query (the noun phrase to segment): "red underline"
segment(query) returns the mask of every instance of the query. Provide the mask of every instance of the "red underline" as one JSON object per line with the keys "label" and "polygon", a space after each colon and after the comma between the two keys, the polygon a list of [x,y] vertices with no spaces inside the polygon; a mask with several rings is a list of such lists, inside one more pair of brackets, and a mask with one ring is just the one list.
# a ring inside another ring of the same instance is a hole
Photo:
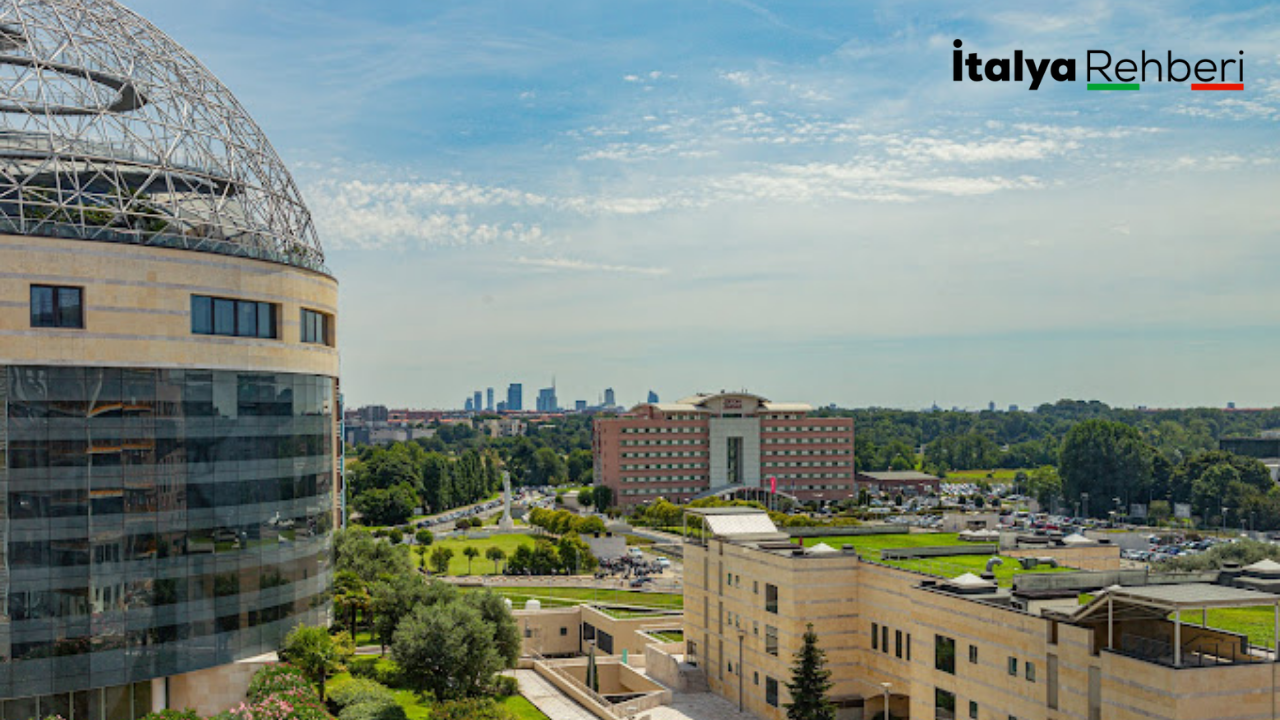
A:
{"label": "red underline", "polygon": [[1208,83],[1193,83],[1190,90],[1197,91],[1243,91],[1244,87],[1243,83],[1218,83],[1214,84]]}

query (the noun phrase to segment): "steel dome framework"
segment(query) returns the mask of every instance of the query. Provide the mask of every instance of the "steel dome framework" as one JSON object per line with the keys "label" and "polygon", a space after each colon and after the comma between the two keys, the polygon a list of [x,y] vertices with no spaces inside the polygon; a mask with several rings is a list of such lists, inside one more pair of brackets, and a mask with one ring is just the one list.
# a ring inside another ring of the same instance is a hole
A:
{"label": "steel dome framework", "polygon": [[264,135],[227,88],[192,55],[144,19],[112,0],[0,0],[0,232],[150,245],[257,258],[325,272],[323,250],[297,186]]}

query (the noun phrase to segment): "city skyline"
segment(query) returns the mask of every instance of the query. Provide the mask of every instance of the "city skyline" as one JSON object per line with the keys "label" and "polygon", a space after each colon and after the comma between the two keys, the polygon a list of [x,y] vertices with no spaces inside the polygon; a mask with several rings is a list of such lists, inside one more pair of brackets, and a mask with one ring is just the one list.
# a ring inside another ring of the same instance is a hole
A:
{"label": "city skyline", "polygon": [[[563,2],[550,9],[480,3],[384,3],[357,18],[331,0],[258,5],[239,0],[195,7],[142,0],[135,6],[232,84],[294,169],[336,272],[344,278],[344,392],[355,405],[400,397],[409,405],[448,406],[479,377],[500,377],[515,354],[533,377],[573,377],[580,388],[615,386],[627,400],[648,389],[744,386],[849,406],[944,407],[1093,398],[1118,406],[1280,405],[1280,385],[1262,361],[1280,349],[1272,307],[1280,298],[1265,272],[1276,259],[1277,121],[1280,117],[1279,7],[1260,3],[1171,3],[1157,8],[1084,0],[1038,9],[973,2],[839,7],[816,3],[721,2],[687,6]],[[952,82],[952,41],[983,56],[1082,57],[1089,47],[1217,59],[1245,54],[1244,92],[1192,93],[1180,85],[1145,84],[1139,93],[1089,93],[1074,84]],[[400,306],[434,307],[426,333],[405,332],[383,299],[391,287]],[[435,353],[441,344],[468,348],[466,353]]]}

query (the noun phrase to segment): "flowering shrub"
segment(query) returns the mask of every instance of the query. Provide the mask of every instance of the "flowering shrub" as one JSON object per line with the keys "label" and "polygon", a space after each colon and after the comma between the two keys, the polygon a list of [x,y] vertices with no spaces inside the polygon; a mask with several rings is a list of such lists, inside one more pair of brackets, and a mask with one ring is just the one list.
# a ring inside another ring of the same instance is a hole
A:
{"label": "flowering shrub", "polygon": [[287,665],[278,665],[264,668],[255,673],[247,693],[248,701],[231,710],[228,714],[229,720],[332,720],[319,698],[317,692],[299,669]]}
{"label": "flowering shrub", "polygon": [[298,668],[283,664],[265,667],[257,671],[251,680],[247,693],[248,700],[252,703],[259,702],[279,693],[295,690],[301,690],[316,695],[315,691],[312,685]]}
{"label": "flowering shrub", "polygon": [[158,712],[153,712],[144,716],[141,720],[201,720],[200,716],[193,710],[189,708],[181,711],[172,709],[165,709]]}

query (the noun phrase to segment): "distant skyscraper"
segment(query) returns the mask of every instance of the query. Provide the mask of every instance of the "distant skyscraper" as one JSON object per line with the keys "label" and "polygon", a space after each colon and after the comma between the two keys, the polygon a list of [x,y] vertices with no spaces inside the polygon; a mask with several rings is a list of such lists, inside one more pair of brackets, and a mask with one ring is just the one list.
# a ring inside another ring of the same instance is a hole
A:
{"label": "distant skyscraper", "polygon": [[558,409],[558,402],[556,396],[556,391],[554,387],[549,388],[540,389],[536,402],[536,407],[539,412],[556,412]]}
{"label": "distant skyscraper", "polygon": [[494,388],[490,387],[486,389],[486,410],[491,412],[495,410],[495,393]]}
{"label": "distant skyscraper", "polygon": [[481,412],[484,407],[482,401],[482,395],[481,391],[477,390],[473,393],[473,410],[476,412]]}
{"label": "distant skyscraper", "polygon": [[464,410],[466,412],[474,412],[474,400],[472,397],[468,397],[465,401]]}
{"label": "distant skyscraper", "polygon": [[587,400],[575,400],[575,410],[578,412],[584,412],[587,408]]}
{"label": "distant skyscraper", "polygon": [[651,390],[648,392],[647,403],[654,404],[659,403],[659,398],[658,394],[654,391]]}
{"label": "distant skyscraper", "polygon": [[496,410],[498,412],[506,412],[508,408],[507,401],[501,401],[497,403]]}
{"label": "distant skyscraper", "polygon": [[522,397],[522,383],[513,383],[509,385],[507,396],[507,410],[513,412],[518,412],[523,410]]}
{"label": "distant skyscraper", "polygon": [[615,405],[615,394],[613,388],[607,388],[604,393],[604,405],[607,407],[611,407]]}
{"label": "distant skyscraper", "polygon": [[996,411],[996,404],[993,400],[989,402],[988,410],[992,412]]}

